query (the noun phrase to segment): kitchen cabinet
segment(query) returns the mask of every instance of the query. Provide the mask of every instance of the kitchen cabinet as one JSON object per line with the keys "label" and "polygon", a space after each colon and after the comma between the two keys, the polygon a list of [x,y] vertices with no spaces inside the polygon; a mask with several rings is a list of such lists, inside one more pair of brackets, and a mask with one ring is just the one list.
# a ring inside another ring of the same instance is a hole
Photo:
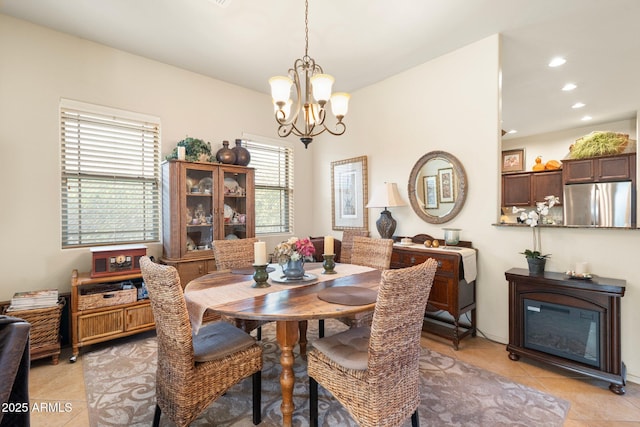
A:
{"label": "kitchen cabinet", "polygon": [[[423,324],[423,330],[451,340],[456,351],[462,338],[476,335],[476,293],[475,280],[468,284],[464,279],[462,255],[452,250],[430,249],[421,245],[401,246],[395,244],[392,251],[391,268],[405,268],[425,262],[428,258],[434,258],[438,264],[433,284],[425,312],[425,320]],[[458,245],[471,247],[471,242],[465,242],[461,241]],[[462,316],[466,314],[466,320],[461,321]],[[443,316],[441,312],[446,312],[448,316]]]}
{"label": "kitchen cabinet", "polygon": [[554,170],[552,171],[530,172],[502,175],[502,206],[534,206],[536,202],[542,202],[546,196],[552,195],[558,196],[562,205],[563,184],[562,179],[563,174],[562,170]]}
{"label": "kitchen cabinet", "polygon": [[563,180],[564,184],[570,184],[600,182],[633,181],[635,188],[636,165],[636,153],[620,154],[622,155],[598,157],[586,159],[568,160],[563,160]]}
{"label": "kitchen cabinet", "polygon": [[191,162],[173,160],[162,163],[163,193],[163,253],[162,262],[177,268],[183,288],[191,280],[215,270],[215,263],[212,247],[212,240],[246,238],[255,237],[254,169],[247,167],[214,163]]}

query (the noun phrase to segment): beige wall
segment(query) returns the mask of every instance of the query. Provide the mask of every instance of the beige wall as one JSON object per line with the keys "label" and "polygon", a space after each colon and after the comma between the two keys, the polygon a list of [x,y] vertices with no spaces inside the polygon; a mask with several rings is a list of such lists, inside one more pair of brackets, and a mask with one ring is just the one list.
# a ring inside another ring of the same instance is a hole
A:
{"label": "beige wall", "polygon": [[[217,147],[223,139],[233,139],[246,133],[276,138],[268,96],[19,21],[0,15],[0,142],[5,161],[0,171],[3,207],[0,211],[0,256],[3,273],[0,283],[0,300],[9,299],[14,291],[54,286],[65,292],[69,290],[69,274],[73,268],[89,269],[88,250],[60,250],[58,100],[63,97],[160,116],[164,154],[186,135],[202,137]],[[370,189],[385,181],[395,181],[407,203],[407,179],[415,161],[430,150],[445,150],[458,157],[466,169],[469,184],[467,202],[459,215],[445,226],[461,228],[461,239],[471,240],[478,251],[478,316],[480,329],[489,337],[506,343],[508,335],[507,285],[503,273],[511,267],[527,267],[521,251],[531,245],[530,229],[498,227],[499,187],[500,128],[499,105],[499,36],[492,36],[354,93],[347,121],[347,133],[340,137],[320,136],[305,151],[301,143],[292,139],[296,152],[296,235],[322,235],[331,230],[330,162],[353,157],[368,155]],[[639,235],[637,231],[543,229],[543,249],[553,254],[546,269],[562,272],[576,261],[587,260],[598,275],[627,279],[627,294],[622,301],[622,350],[631,380],[640,380],[640,342],[633,330],[640,322],[638,289],[640,285],[635,265]],[[442,227],[423,222],[409,207],[392,208],[400,236],[426,233],[442,237]],[[371,209],[368,223],[373,235],[380,209]],[[157,245],[149,251],[158,255],[161,251]]]}

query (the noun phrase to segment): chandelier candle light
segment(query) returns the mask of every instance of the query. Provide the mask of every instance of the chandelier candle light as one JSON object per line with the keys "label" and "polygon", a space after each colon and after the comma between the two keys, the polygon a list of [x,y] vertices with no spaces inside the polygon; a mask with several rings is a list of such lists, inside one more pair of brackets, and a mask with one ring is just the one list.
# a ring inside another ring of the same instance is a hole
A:
{"label": "chandelier candle light", "polygon": [[377,230],[382,238],[392,238],[393,234],[395,231],[397,223],[395,219],[391,216],[391,212],[386,209],[389,207],[393,207],[406,206],[406,203],[400,197],[396,183],[385,183],[384,186],[378,188],[369,202],[366,207],[369,208],[378,208],[383,207],[384,209],[376,223]]}
{"label": "chandelier candle light", "polygon": [[[300,137],[306,149],[314,137],[326,131],[334,135],[341,135],[346,131],[346,126],[342,121],[348,110],[349,94],[345,93],[332,93],[333,77],[324,73],[322,67],[312,58],[308,56],[308,0],[305,0],[305,55],[300,59],[296,59],[293,68],[288,69],[288,76],[277,76],[269,79],[275,111],[275,118],[279,125],[278,130],[279,137],[286,137],[292,133]],[[334,131],[330,129],[325,125],[326,111],[326,105],[330,100],[332,112],[337,120]],[[292,111],[293,102],[291,98],[291,89],[295,84],[295,106]]]}

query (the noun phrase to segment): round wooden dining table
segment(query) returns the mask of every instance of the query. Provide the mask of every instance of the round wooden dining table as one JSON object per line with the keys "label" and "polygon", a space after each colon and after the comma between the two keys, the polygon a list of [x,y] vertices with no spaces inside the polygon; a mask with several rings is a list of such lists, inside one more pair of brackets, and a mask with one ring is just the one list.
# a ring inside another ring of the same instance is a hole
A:
{"label": "round wooden dining table", "polygon": [[[276,322],[276,338],[281,352],[280,361],[282,368],[280,379],[282,398],[281,408],[284,426],[291,426],[294,408],[293,393],[295,378],[293,370],[294,358],[293,350],[299,338],[299,322],[315,319],[341,318],[373,310],[376,302],[359,305],[345,305],[326,301],[318,297],[318,293],[328,288],[344,286],[362,288],[377,291],[381,276],[381,271],[367,267],[347,264],[337,264],[335,270],[339,273],[334,275],[323,275],[321,263],[306,265],[305,270],[316,279],[295,283],[282,283],[269,279],[270,286],[266,288],[252,288],[253,281],[252,274],[241,271],[218,272],[200,277],[190,282],[185,288],[185,297],[192,325],[196,333],[201,324],[203,314],[207,309],[227,317],[239,319]],[[272,278],[278,277],[281,271],[277,270],[271,273]]]}

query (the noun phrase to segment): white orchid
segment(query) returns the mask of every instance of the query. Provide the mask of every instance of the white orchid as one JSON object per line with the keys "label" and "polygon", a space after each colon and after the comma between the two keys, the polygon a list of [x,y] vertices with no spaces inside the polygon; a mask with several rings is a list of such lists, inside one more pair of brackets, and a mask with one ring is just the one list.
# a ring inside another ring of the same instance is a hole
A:
{"label": "white orchid", "polygon": [[546,258],[550,254],[542,255],[541,248],[541,240],[540,231],[539,227],[536,234],[536,228],[539,223],[543,223],[543,218],[549,214],[549,209],[559,202],[559,197],[551,195],[545,197],[545,202],[536,202],[536,209],[528,212],[523,208],[513,207],[511,211],[515,214],[519,214],[520,221],[527,224],[533,228],[533,250],[527,249],[522,253],[529,258]]}

